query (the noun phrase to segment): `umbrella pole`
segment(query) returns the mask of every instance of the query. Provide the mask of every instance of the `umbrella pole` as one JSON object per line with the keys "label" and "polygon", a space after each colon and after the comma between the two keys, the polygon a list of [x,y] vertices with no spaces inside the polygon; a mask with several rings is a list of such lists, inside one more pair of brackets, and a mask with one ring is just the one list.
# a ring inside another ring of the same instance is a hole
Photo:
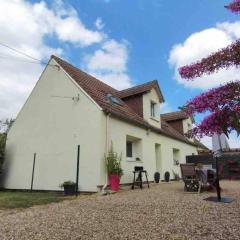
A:
{"label": "umbrella pole", "polygon": [[216,184],[217,196],[219,203],[221,200],[221,193],[219,181],[219,172],[218,161],[218,157],[215,157],[216,169]]}

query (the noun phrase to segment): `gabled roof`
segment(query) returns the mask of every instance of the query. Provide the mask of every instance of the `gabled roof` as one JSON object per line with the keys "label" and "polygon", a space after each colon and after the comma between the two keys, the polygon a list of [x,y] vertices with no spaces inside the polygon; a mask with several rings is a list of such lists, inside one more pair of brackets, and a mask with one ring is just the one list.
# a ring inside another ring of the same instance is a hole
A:
{"label": "gabled roof", "polygon": [[145,93],[150,91],[154,88],[156,90],[159,97],[159,101],[162,102],[164,102],[164,98],[161,91],[157,80],[155,80],[139,85],[126,89],[119,91],[119,97],[123,99],[124,98],[125,98],[136,95]]}
{"label": "gabled roof", "polygon": [[[120,91],[117,90],[104,83],[92,76],[84,72],[65,61],[55,56],[51,56],[64,70],[93,100],[100,106],[105,113],[110,113],[112,116],[123,120],[139,126],[146,129],[149,129],[160,134],[170,137],[175,139],[195,146],[195,144],[179,133],[166,123],[162,125],[162,128],[158,128],[151,125],[140,116],[131,109],[120,97]],[[114,104],[109,101],[109,94],[115,97],[119,102],[119,104]]]}
{"label": "gabled roof", "polygon": [[175,111],[177,112],[173,112],[162,114],[161,113],[161,118],[166,121],[168,122],[171,121],[182,120],[187,119],[190,117],[183,111]]}

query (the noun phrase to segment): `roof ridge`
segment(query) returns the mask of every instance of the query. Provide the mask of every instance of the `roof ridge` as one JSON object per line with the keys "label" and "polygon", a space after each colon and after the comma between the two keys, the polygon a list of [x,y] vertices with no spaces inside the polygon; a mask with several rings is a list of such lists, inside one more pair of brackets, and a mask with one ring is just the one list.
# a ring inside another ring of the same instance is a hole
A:
{"label": "roof ridge", "polygon": [[119,91],[119,96],[122,98],[124,98],[132,96],[146,92],[150,91],[153,88],[155,88],[159,97],[159,101],[162,102],[164,102],[164,98],[160,88],[157,80],[151,80],[153,81],[146,82],[142,84],[138,85]]}
{"label": "roof ridge", "polygon": [[143,86],[155,83],[157,83],[157,80],[152,80],[147,82],[146,82],[142,84],[137,85],[124,89],[120,90],[119,93],[130,90],[135,89],[133,88],[143,87]]}
{"label": "roof ridge", "polygon": [[161,115],[165,115],[175,113],[179,113],[180,112],[184,113],[184,111],[182,110],[177,110],[179,111],[174,111],[161,114]]}

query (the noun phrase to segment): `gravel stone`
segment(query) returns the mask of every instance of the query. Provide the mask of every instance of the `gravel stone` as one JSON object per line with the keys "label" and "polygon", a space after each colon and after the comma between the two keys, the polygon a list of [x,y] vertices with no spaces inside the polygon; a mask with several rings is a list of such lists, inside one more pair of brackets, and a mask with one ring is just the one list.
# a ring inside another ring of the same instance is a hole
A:
{"label": "gravel stone", "polygon": [[202,200],[206,197],[216,195],[215,192],[205,192],[201,194],[187,193],[183,191],[183,182],[178,182],[151,184],[150,188],[130,190],[129,187],[122,190],[116,194],[104,196],[97,194],[87,196],[82,194],[74,200],[68,200],[58,203],[53,203],[48,205],[36,206],[27,209],[9,210],[0,210],[0,239],[3,240],[65,240],[96,239],[100,240],[131,239],[144,239],[197,240],[211,239],[234,240],[240,239],[240,181],[222,181],[221,186],[223,190],[222,196],[230,196],[236,199],[232,204],[214,203]]}

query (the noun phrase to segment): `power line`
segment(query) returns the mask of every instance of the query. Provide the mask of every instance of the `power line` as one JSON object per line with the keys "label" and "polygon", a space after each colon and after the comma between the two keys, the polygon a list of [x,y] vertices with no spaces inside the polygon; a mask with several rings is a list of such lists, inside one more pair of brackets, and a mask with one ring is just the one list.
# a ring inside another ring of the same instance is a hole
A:
{"label": "power line", "polygon": [[29,55],[20,51],[5,44],[0,42],[0,45],[9,49],[23,55],[36,61],[37,61],[41,62],[42,61]]}
{"label": "power line", "polygon": [[[22,52],[12,47],[1,42],[0,41],[0,46],[2,46],[11,50],[25,56],[26,57],[27,57],[36,61],[38,61],[38,64],[42,64],[50,66],[57,67],[59,70],[59,66],[57,65],[50,64],[42,61],[25,53]],[[36,63],[37,65],[37,62],[27,62],[30,63]],[[21,61],[20,58],[19,60]],[[22,61],[24,61],[23,59]]]}
{"label": "power line", "polygon": [[14,56],[2,55],[0,52],[0,58],[3,59],[7,59],[13,61],[23,62],[26,63],[41,64],[40,62],[32,61],[25,60],[18,58],[14,58]]}

